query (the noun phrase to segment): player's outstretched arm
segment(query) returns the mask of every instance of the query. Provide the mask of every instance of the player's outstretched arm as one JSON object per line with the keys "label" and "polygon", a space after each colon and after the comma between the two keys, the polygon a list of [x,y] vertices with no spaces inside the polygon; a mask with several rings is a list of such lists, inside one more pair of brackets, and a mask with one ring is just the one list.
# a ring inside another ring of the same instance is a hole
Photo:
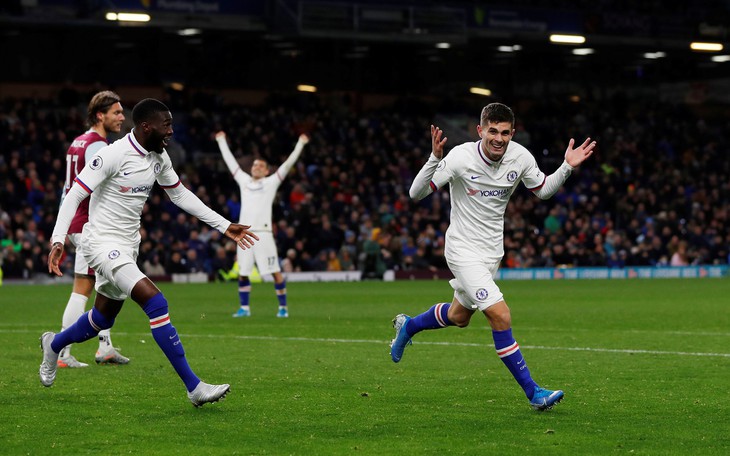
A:
{"label": "player's outstretched arm", "polygon": [[578,166],[591,156],[596,146],[596,141],[591,141],[589,137],[579,146],[574,148],[574,139],[571,138],[565,154],[565,160],[555,172],[545,178],[542,186],[538,189],[533,190],[533,193],[541,199],[547,199],[553,196],[559,189],[561,185],[565,182],[572,172],[574,168]]}
{"label": "player's outstretched arm", "polygon": [[48,256],[48,269],[49,273],[55,274],[57,276],[64,276],[60,269],[60,261],[63,256],[64,250],[64,244],[60,242],[57,242],[52,245],[50,252]]}
{"label": "player's outstretched arm", "polygon": [[579,146],[573,149],[575,139],[571,138],[565,154],[565,160],[570,166],[575,168],[585,161],[589,157],[592,155],[597,143],[588,138]]}
{"label": "player's outstretched arm", "polygon": [[224,234],[229,238],[233,240],[244,250],[253,246],[255,240],[259,240],[258,236],[249,230],[251,226],[245,225],[241,225],[236,223],[232,223],[225,232]]}

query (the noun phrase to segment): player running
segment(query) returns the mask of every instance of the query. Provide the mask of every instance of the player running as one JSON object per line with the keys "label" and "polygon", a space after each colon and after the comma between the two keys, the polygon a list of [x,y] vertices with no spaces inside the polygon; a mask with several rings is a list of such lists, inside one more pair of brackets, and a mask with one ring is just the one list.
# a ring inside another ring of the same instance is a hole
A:
{"label": "player running", "polygon": [[201,381],[189,366],[180,338],[170,319],[167,300],[153,282],[141,272],[136,263],[141,236],[139,230],[142,210],[156,180],[176,205],[233,239],[242,248],[250,248],[257,236],[249,231],[247,226],[232,223],[208,207],[182,184],[165,149],[173,133],[172,115],[166,105],[155,99],[144,99],[132,111],[134,130],[94,155],[76,179],[61,206],[51,240],[52,246],[48,261],[49,271],[60,276],[59,263],[70,224],[79,203],[90,194],[89,220],[83,231],[84,255],[91,268],[97,273],[95,306],[61,333],[44,332],[40,338],[44,357],[38,372],[42,385],[49,387],[55,382],[58,354],[67,344],[82,342],[96,336],[101,330],[111,328],[126,298],[131,297],[148,316],[153,337],[168,359],[186,387],[189,399],[195,407],[222,399],[230,389],[229,384],[213,385]]}
{"label": "player running", "polygon": [[413,318],[403,314],[397,315],[393,321],[396,334],[391,344],[391,358],[396,363],[401,360],[404,350],[416,333],[428,329],[438,329],[450,326],[466,327],[476,310],[483,312],[492,328],[492,335],[497,354],[523,389],[532,407],[537,410],[548,410],[565,396],[562,390],[553,391],[541,388],[532,378],[519,347],[512,334],[510,310],[494,278],[504,254],[503,245],[504,215],[509,199],[520,181],[541,199],[547,199],[555,194],[574,169],[592,154],[597,143],[589,138],[574,149],[574,140],[570,139],[563,162],[556,172],[547,177],[539,168],[534,157],[526,148],[512,141],[515,119],[511,108],[499,103],[492,103],[483,108],[477,132],[481,140],[462,144],[453,148],[446,158],[443,152],[447,139],[440,128],[431,126],[432,153],[416,177],[410,189],[410,197],[419,201],[444,185],[449,184],[452,205],[450,225],[446,233],[445,258],[454,277],[449,283],[455,291],[453,302],[435,304],[427,311]]}

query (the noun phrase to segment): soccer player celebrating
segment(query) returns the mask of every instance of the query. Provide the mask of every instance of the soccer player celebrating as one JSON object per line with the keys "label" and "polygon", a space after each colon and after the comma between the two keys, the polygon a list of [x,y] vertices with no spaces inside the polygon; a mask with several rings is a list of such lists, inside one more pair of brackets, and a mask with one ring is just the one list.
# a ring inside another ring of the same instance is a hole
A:
{"label": "soccer player celebrating", "polygon": [[[66,173],[64,191],[64,198],[70,189],[75,178],[89,160],[103,147],[108,145],[108,133],[120,133],[124,116],[120,96],[111,91],[102,91],[92,97],[87,110],[87,122],[91,129],[74,139],[66,154]],[[94,286],[95,274],[86,261],[83,254],[84,243],[80,242],[82,229],[88,220],[89,198],[85,198],[79,205],[68,230],[68,239],[75,246],[74,273],[73,288],[62,317],[62,330],[72,325],[83,313]],[[127,364],[130,360],[122,355],[113,347],[109,329],[104,329],[99,332],[99,346],[94,360],[100,364]],[[71,345],[67,345],[60,353],[57,364],[61,368],[77,368],[86,367],[89,365],[79,361],[70,353]]]}
{"label": "soccer player celebrating", "polygon": [[274,286],[279,303],[277,317],[288,318],[286,283],[280,267],[276,245],[272,232],[272,206],[277,190],[292,167],[296,162],[309,139],[306,135],[301,135],[292,153],[273,174],[269,175],[268,163],[262,159],[254,160],[250,175],[241,169],[228,146],[224,132],[219,132],[215,136],[227,167],[240,187],[240,200],[242,209],[238,223],[250,225],[252,231],[259,235],[260,240],[254,248],[245,250],[239,248],[237,253],[239,273],[238,285],[240,307],[232,317],[250,317],[249,299],[251,288],[250,276],[255,262],[260,275],[272,274],[275,282]]}
{"label": "soccer player celebrating", "polygon": [[97,273],[95,305],[61,333],[44,332],[41,337],[43,359],[39,371],[41,383],[48,388],[55,380],[58,354],[67,344],[82,342],[96,336],[100,330],[111,328],[126,298],[130,297],[139,304],[149,318],[152,335],[185,385],[189,399],[195,407],[222,399],[230,389],[229,384],[213,385],[201,381],[191,369],[175,327],[171,325],[167,300],[153,282],[141,272],[136,263],[140,239],[139,229],[142,209],[156,180],[176,205],[225,234],[242,248],[250,248],[257,236],[249,231],[248,226],[232,223],[208,207],[180,182],[165,148],[173,134],[172,116],[167,106],[155,99],[146,99],[139,102],[132,110],[134,130],[94,155],[77,177],[62,203],[51,239],[52,245],[48,260],[49,272],[62,275],[59,266],[71,220],[80,202],[90,194],[89,219],[82,233],[83,253],[89,265]]}
{"label": "soccer player celebrating", "polygon": [[494,278],[504,254],[503,245],[504,214],[510,197],[520,181],[539,198],[546,199],[554,195],[576,167],[592,154],[597,142],[588,139],[574,149],[574,140],[570,139],[563,162],[556,172],[546,177],[529,151],[513,141],[515,119],[511,108],[499,103],[492,103],[483,108],[477,132],[481,140],[458,145],[444,158],[444,146],[447,140],[441,129],[431,126],[432,150],[430,157],[417,175],[410,189],[410,196],[417,201],[449,183],[452,204],[450,225],[446,233],[445,258],[454,277],[449,283],[455,291],[453,302],[435,304],[427,311],[413,318],[403,314],[397,315],[393,321],[396,334],[391,344],[391,358],[396,363],[401,360],[405,347],[410,344],[413,336],[422,330],[443,328],[449,326],[466,327],[477,309],[484,313],[491,327],[496,352],[524,391],[532,407],[540,411],[549,409],[564,397],[563,391],[543,389],[533,380],[517,343],[512,335],[510,310]]}

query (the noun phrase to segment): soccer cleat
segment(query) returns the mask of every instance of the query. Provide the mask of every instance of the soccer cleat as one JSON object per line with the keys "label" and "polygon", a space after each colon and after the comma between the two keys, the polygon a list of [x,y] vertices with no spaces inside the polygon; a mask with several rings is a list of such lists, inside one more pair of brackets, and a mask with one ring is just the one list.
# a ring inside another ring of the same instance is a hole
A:
{"label": "soccer cleat", "polygon": [[407,333],[405,329],[406,324],[412,318],[404,314],[398,314],[393,320],[393,327],[395,328],[396,332],[395,338],[391,342],[391,348],[390,352],[393,362],[397,363],[401,360],[405,347],[412,344],[411,338]]}
{"label": "soccer cleat", "polygon": [[226,384],[218,385],[212,385],[201,381],[192,392],[188,392],[188,397],[195,407],[200,407],[206,403],[212,403],[224,398],[230,390],[230,385]]}
{"label": "soccer cleat", "polygon": [[95,357],[96,363],[101,365],[108,364],[128,364],[130,359],[121,355],[116,348],[110,347],[106,349],[101,349],[97,350]]}
{"label": "soccer cleat", "polygon": [[279,309],[276,316],[279,318],[286,318],[289,316],[288,311],[286,307],[279,307]]}
{"label": "soccer cleat", "polygon": [[81,368],[88,367],[88,364],[79,361],[72,355],[69,354],[65,356],[58,357],[57,362],[57,368]]}
{"label": "soccer cleat", "polygon": [[561,390],[552,391],[538,387],[536,387],[532,399],[530,400],[530,404],[534,410],[543,411],[551,409],[552,407],[563,399],[564,395],[563,391]]}
{"label": "soccer cleat", "polygon": [[41,384],[46,387],[50,387],[54,383],[56,375],[58,356],[51,347],[51,343],[56,335],[52,332],[44,332],[40,338],[40,343],[43,354],[43,360],[40,366],[39,373]]}
{"label": "soccer cleat", "polygon": [[249,317],[250,315],[250,310],[247,308],[240,307],[236,313],[232,314],[233,317]]}

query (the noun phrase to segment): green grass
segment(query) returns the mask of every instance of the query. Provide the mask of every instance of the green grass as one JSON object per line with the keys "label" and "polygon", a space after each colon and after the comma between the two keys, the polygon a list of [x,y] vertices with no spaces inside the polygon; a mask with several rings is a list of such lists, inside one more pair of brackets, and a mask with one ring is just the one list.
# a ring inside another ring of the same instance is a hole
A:
{"label": "green grass", "polygon": [[[520,389],[495,354],[485,318],[477,315],[466,329],[450,328],[418,334],[399,365],[389,360],[390,321],[396,313],[420,314],[437,301],[451,301],[451,291],[446,282],[289,283],[290,319],[275,319],[276,305],[272,284],[254,284],[250,319],[231,319],[237,300],[235,284],[160,285],[169,300],[171,319],[181,335],[191,366],[204,381],[233,385],[226,400],[196,410],[188,403],[184,387],[150,336],[147,318],[133,301],[127,301],[111,334],[116,345],[133,361],[127,366],[101,366],[59,371],[54,387],[42,388],[37,373],[41,356],[37,340],[42,331],[58,329],[70,286],[3,286],[0,290],[0,454],[196,454],[310,455],[577,454],[730,455],[730,402],[726,396],[730,385],[730,282],[726,279],[575,281],[504,281],[500,285],[512,310],[515,334],[535,378],[544,387],[565,389],[567,399],[547,413],[532,412]],[[92,362],[97,343],[93,340],[72,349],[79,360]]]}

